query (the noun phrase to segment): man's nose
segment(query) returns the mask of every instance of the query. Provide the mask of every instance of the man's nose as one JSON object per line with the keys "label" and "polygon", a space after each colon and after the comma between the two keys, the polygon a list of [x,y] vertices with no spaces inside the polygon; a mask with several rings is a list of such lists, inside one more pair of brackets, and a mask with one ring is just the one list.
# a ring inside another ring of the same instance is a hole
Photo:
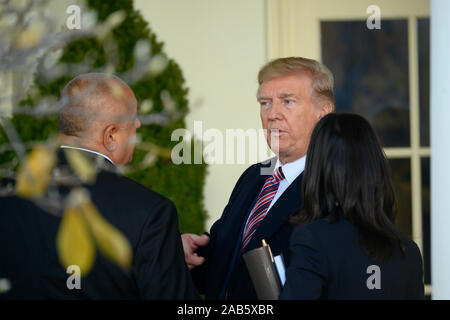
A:
{"label": "man's nose", "polygon": [[282,107],[281,103],[280,103],[276,101],[273,102],[268,114],[268,119],[271,120],[279,119],[281,117],[281,113]]}
{"label": "man's nose", "polygon": [[136,119],[136,129],[140,128],[141,124],[141,123],[138,117]]}

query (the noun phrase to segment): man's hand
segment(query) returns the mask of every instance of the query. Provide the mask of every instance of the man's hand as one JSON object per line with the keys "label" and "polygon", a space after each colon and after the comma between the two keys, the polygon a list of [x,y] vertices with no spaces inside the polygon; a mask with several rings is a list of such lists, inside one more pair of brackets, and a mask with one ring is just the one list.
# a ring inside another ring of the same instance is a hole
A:
{"label": "man's hand", "polygon": [[185,258],[186,263],[190,271],[196,266],[200,266],[204,262],[204,258],[197,255],[194,251],[200,246],[204,246],[208,243],[210,239],[208,235],[204,234],[200,236],[193,234],[186,233],[181,235]]}

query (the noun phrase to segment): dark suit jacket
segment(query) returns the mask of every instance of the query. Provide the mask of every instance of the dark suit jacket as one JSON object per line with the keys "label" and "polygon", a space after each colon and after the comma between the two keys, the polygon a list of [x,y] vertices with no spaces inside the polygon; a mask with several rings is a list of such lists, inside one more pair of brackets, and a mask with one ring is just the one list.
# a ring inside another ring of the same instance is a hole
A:
{"label": "dark suit jacket", "polygon": [[[184,260],[184,255],[179,234],[176,208],[170,200],[115,172],[111,163],[106,160],[108,170],[100,171],[94,184],[87,187],[91,194],[91,198],[99,211],[107,220],[124,234],[131,244],[133,251],[132,271],[125,273],[114,263],[106,258],[97,250],[94,266],[86,276],[81,278],[81,289],[68,290],[66,283],[69,276],[59,262],[55,244],[61,218],[43,211],[33,203],[17,197],[0,198],[0,278],[7,278],[11,284],[11,290],[0,297],[10,299],[197,299],[198,295]],[[64,155],[59,151],[60,167],[65,165]],[[92,153],[85,153],[88,157],[92,157]]]}
{"label": "dark suit jacket", "polygon": [[[248,216],[265,181],[270,176],[261,174],[262,163],[258,163],[248,168],[239,179],[234,188],[221,217],[212,227],[210,231],[210,241],[207,246],[198,250],[198,254],[205,257],[205,263],[200,267],[193,269],[192,273],[198,289],[205,293],[206,299],[258,299],[245,264],[239,252],[243,229]],[[288,188],[271,208],[251,239],[244,252],[254,249],[262,245],[261,240],[265,239],[270,246],[274,255],[283,254],[285,260],[289,261],[288,245],[292,227],[289,221],[290,216],[298,212],[301,202],[301,189],[302,173]]]}
{"label": "dark suit jacket", "polygon": [[[424,288],[422,278],[422,258],[417,245],[410,239],[407,244],[406,257],[402,257],[399,246],[388,261],[382,263],[372,260],[357,243],[359,232],[353,224],[340,215],[339,221],[330,223],[324,219],[296,228],[292,234],[290,247],[291,253],[291,261],[287,271],[287,279],[279,299],[424,299]],[[379,272],[368,267],[374,265],[379,267]],[[376,280],[380,285],[378,290],[375,286]]]}

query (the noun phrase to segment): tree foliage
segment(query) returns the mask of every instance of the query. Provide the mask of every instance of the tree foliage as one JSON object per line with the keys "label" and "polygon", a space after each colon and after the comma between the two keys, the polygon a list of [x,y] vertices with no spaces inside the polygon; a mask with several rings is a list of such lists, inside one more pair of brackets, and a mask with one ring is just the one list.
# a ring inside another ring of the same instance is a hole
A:
{"label": "tree foliage", "polygon": [[[106,20],[111,14],[120,10],[126,14],[123,22],[112,30],[111,35],[104,39],[86,38],[72,42],[64,46],[60,62],[68,66],[81,62],[89,64],[90,68],[83,72],[108,72],[112,67],[114,74],[126,80],[130,70],[139,66],[136,57],[136,44],[146,40],[150,45],[151,56],[166,57],[166,64],[161,72],[146,76],[130,84],[139,103],[150,100],[151,110],[140,110],[141,115],[164,113],[167,108],[167,96],[180,116],[167,123],[150,123],[142,125],[138,132],[142,143],[147,143],[171,150],[179,141],[171,141],[171,133],[178,128],[185,128],[184,118],[188,111],[187,88],[180,68],[175,61],[164,56],[163,43],[159,41],[139,12],[133,9],[133,0],[87,0],[88,7],[96,11],[99,23]],[[203,233],[206,214],[203,204],[203,188],[206,172],[206,164],[188,164],[174,165],[168,156],[157,155],[153,165],[126,173],[130,178],[171,199],[178,209],[181,232]],[[48,140],[47,139],[57,134],[57,118],[55,113],[37,118],[30,114],[14,114],[12,121],[23,143]],[[73,76],[70,71],[49,82],[39,74],[40,64],[31,93],[21,104],[35,106],[41,98],[47,96],[59,96],[61,90]],[[17,157],[13,151],[0,152],[0,163],[2,167],[18,165]],[[130,168],[145,160],[149,150],[140,149],[138,143]],[[0,145],[7,144],[7,139],[0,126]]]}

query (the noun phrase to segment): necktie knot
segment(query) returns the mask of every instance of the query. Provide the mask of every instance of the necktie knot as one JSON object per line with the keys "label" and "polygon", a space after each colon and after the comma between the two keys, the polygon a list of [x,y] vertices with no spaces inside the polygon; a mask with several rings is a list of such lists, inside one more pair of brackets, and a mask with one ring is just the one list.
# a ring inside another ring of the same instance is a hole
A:
{"label": "necktie knot", "polygon": [[279,167],[275,170],[273,174],[273,178],[278,182],[279,182],[284,179],[285,179],[285,177],[282,170],[282,167],[281,166]]}

